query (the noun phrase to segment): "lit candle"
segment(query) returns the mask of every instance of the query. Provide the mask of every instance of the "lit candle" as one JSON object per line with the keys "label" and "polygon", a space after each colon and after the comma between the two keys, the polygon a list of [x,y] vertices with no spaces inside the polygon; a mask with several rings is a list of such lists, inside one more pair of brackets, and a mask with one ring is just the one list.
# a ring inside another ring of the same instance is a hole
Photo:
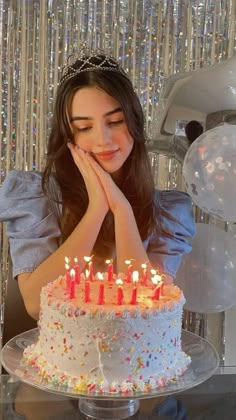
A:
{"label": "lit candle", "polygon": [[108,276],[108,280],[109,282],[113,281],[113,275],[114,271],[113,260],[107,260],[105,261],[108,265],[108,272],[107,270]]}
{"label": "lit candle", "polygon": [[100,281],[98,295],[98,300],[97,304],[100,305],[104,304],[104,288],[103,277],[101,273],[97,273],[97,276]]}
{"label": "lit candle", "polygon": [[75,276],[75,283],[78,284],[80,283],[80,272],[78,263],[78,259],[76,256],[74,259],[75,266],[74,264]]}
{"label": "lit candle", "polygon": [[[152,278],[153,285],[153,289],[155,288],[155,284],[156,284],[158,283],[156,282],[161,280],[161,278],[158,274],[157,270],[153,269],[151,269],[150,272],[151,273],[153,277]],[[156,276],[158,277],[155,277]]]}
{"label": "lit candle", "polygon": [[84,259],[88,264],[89,276],[88,276],[90,281],[93,281],[93,268],[92,257],[94,256],[88,257],[85,256]]}
{"label": "lit candle", "polygon": [[116,281],[117,287],[118,285],[117,290],[117,305],[122,305],[123,303],[124,298],[122,286],[123,285],[123,281],[121,279],[117,279]]}
{"label": "lit candle", "polygon": [[127,264],[128,265],[127,270],[126,277],[126,281],[127,283],[131,283],[132,277],[132,267],[131,260],[125,260],[125,264]]}
{"label": "lit candle", "polygon": [[137,283],[139,280],[139,275],[138,271],[134,271],[132,275],[133,281],[134,286],[133,287],[132,291],[130,304],[136,305],[137,303]]}
{"label": "lit candle", "polygon": [[165,285],[163,281],[163,277],[165,277],[165,275],[161,274],[163,275],[159,275],[157,270],[153,269],[149,270],[151,271],[151,273],[155,276],[153,277],[158,276],[157,278],[159,282],[158,286],[160,287],[160,295],[162,295],[164,291],[164,285]]}
{"label": "lit candle", "polygon": [[75,297],[75,271],[76,270],[72,269],[70,271],[70,288],[69,286],[70,292],[70,299],[76,298]]}
{"label": "lit candle", "polygon": [[90,282],[87,280],[85,280],[84,298],[84,302],[89,302],[91,301],[90,296]]}
{"label": "lit candle", "polygon": [[70,261],[70,258],[66,256],[65,259],[65,264],[69,265]]}
{"label": "lit candle", "polygon": [[70,268],[69,264],[70,260],[68,257],[65,257],[65,261],[66,277],[66,291],[69,292],[70,286]]}
{"label": "lit candle", "polygon": [[143,286],[147,286],[147,264],[145,263],[141,265],[142,269],[143,269],[142,274],[142,278],[141,283]]}
{"label": "lit candle", "polygon": [[152,281],[155,286],[156,286],[154,290],[154,292],[152,296],[152,299],[157,300],[159,300],[160,296],[160,290],[161,290],[160,286],[161,276],[157,274],[155,274],[153,278],[152,276]]}

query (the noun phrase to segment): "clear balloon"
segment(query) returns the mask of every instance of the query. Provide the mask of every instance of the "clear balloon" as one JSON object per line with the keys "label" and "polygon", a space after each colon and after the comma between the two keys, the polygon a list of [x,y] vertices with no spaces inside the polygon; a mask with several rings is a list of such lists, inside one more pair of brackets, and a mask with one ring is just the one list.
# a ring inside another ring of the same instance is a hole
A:
{"label": "clear balloon", "polygon": [[192,248],[192,252],[184,256],[176,277],[175,283],[183,290],[186,300],[185,309],[195,312],[204,313],[208,313],[221,312],[236,305],[236,240],[232,235],[212,225],[201,223],[196,225],[197,231],[195,237],[191,239]]}
{"label": "clear balloon", "polygon": [[195,204],[206,212],[224,221],[236,221],[236,125],[224,124],[215,128],[205,132],[193,142],[185,157],[183,165],[183,177],[187,192],[190,194]]}

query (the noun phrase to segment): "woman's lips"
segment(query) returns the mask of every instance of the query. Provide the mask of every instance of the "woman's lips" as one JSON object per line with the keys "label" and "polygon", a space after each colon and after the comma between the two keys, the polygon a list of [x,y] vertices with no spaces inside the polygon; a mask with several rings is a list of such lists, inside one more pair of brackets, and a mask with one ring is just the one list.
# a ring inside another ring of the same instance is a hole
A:
{"label": "woman's lips", "polygon": [[99,160],[109,160],[113,159],[118,151],[118,148],[117,150],[105,151],[97,153],[94,153],[94,156]]}

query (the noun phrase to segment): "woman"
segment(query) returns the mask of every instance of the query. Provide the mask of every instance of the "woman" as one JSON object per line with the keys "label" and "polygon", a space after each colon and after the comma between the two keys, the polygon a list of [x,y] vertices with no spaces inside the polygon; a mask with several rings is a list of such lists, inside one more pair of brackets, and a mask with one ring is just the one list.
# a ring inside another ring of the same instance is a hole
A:
{"label": "woman", "polygon": [[[0,204],[0,216],[2,221],[8,221],[7,233],[9,237],[14,276],[18,278],[19,286],[27,311],[36,320],[39,313],[39,300],[41,288],[65,271],[64,256],[77,257],[82,270],[85,264],[84,256],[93,255],[95,270],[103,271],[105,259],[112,258],[116,265],[116,271],[125,271],[125,260],[132,259],[133,269],[139,269],[141,264],[145,262],[164,273],[166,282],[173,280],[183,254],[192,250],[186,238],[194,235],[194,226],[191,199],[187,194],[175,191],[155,192],[149,160],[145,146],[144,117],[139,100],[127,75],[115,60],[100,50],[92,51],[82,50],[76,60],[65,67],[58,89],[51,133],[49,138],[47,160],[43,175],[34,172],[14,171],[7,176],[1,191]],[[59,214],[55,209],[59,202]]]}

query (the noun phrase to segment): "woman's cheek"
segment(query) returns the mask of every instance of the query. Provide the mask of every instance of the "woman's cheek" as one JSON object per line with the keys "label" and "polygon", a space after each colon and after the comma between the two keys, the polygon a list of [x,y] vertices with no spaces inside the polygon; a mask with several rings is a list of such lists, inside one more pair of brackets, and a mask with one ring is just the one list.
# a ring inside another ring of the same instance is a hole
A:
{"label": "woman's cheek", "polygon": [[86,152],[92,151],[91,150],[91,148],[88,142],[87,141],[83,141],[77,137],[76,139],[75,137],[75,143],[77,148],[80,148]]}

